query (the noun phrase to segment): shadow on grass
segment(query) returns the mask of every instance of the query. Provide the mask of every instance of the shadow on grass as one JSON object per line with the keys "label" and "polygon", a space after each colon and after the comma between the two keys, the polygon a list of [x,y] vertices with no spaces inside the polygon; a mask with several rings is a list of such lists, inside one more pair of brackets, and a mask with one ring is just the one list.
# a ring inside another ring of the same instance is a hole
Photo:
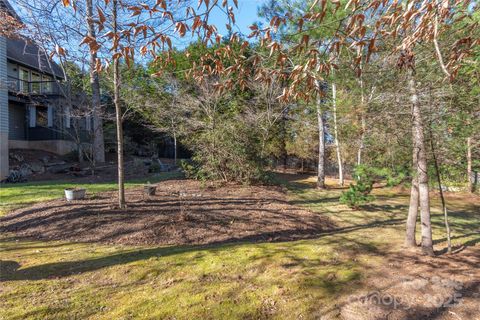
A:
{"label": "shadow on grass", "polygon": [[189,247],[168,247],[148,249],[135,250],[93,259],[51,263],[20,269],[20,265],[14,261],[1,261],[0,281],[36,280],[60,278],[83,273],[121,264],[125,264],[154,257],[163,257],[195,251],[208,250],[214,249],[210,247],[204,247],[193,246]]}
{"label": "shadow on grass", "polygon": [[[227,250],[243,244],[266,242],[284,242],[287,237],[292,241],[302,239],[319,239],[328,236],[334,236],[325,242],[334,245],[341,243],[347,243],[347,245],[342,245],[342,250],[351,251],[352,254],[357,254],[361,252],[366,252],[374,254],[380,253],[378,248],[371,244],[344,238],[340,235],[345,234],[358,230],[374,227],[401,223],[402,219],[395,219],[387,221],[376,221],[366,224],[334,229],[318,234],[307,229],[301,230],[288,230],[280,232],[255,234],[255,235],[228,239],[224,241],[214,242],[207,245],[165,247],[130,251],[104,257],[87,260],[83,260],[51,263],[20,269],[20,265],[14,261],[1,261],[0,274],[0,281],[36,280],[47,279],[52,279],[69,276],[113,266],[147,259],[153,257],[165,257],[173,255],[192,252],[215,251]],[[301,265],[306,262],[295,258],[293,264]],[[6,241],[15,241],[16,238],[11,238]],[[26,247],[22,247],[19,249],[26,249]]]}

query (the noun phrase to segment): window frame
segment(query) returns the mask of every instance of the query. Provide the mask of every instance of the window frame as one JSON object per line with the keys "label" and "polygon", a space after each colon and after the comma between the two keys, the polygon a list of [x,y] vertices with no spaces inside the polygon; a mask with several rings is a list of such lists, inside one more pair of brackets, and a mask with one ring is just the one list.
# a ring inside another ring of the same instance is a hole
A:
{"label": "window frame", "polygon": [[[19,66],[19,91],[23,93],[29,93],[30,89],[29,86],[31,74],[30,76],[30,72],[31,73],[29,69]],[[27,75],[27,79],[23,79],[22,75],[24,75],[23,71],[24,73],[25,71]],[[26,89],[25,86],[25,82],[26,84]]]}
{"label": "window frame", "polygon": [[[42,74],[38,72],[31,71],[31,76],[30,74],[31,82],[31,92],[34,93],[41,93],[42,91]],[[38,77],[37,80],[34,80],[34,76]]]}

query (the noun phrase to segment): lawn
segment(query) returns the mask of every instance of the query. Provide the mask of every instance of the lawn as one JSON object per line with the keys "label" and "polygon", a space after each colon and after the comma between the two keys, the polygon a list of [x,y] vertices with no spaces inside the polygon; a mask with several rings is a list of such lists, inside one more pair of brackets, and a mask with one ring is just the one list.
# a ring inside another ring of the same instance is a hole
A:
{"label": "lawn", "polygon": [[[380,188],[375,190],[376,201],[357,212],[337,203],[341,190],[333,188],[323,192],[312,188],[313,179],[302,179],[288,181],[290,203],[307,207],[321,216],[327,216],[337,223],[337,229],[312,239],[287,242],[241,243],[195,246],[128,246],[50,241],[17,241],[12,234],[1,236],[0,318],[9,319],[316,319],[322,316],[338,317],[342,301],[375,285],[372,281],[386,265],[406,262],[395,258],[400,254],[408,197],[406,193],[398,190]],[[480,203],[478,197],[451,194],[448,198],[454,244],[474,246],[480,239]],[[2,191],[2,198],[6,197],[11,205],[22,205],[31,201],[37,191],[45,200],[60,196],[65,185],[50,184],[41,185],[19,185]],[[442,218],[437,198],[433,203],[436,249],[441,250],[445,245]],[[95,185],[95,192],[112,189],[114,184]],[[21,197],[14,194],[24,191],[30,194]],[[397,272],[409,271],[402,267]]]}

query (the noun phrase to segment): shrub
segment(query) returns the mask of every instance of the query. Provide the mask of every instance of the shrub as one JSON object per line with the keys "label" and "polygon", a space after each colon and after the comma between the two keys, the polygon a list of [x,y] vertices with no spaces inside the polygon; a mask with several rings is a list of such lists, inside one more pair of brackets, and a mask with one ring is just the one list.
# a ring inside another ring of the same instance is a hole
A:
{"label": "shrub", "polygon": [[348,191],[343,192],[340,198],[340,202],[349,206],[349,207],[357,209],[360,206],[372,201],[373,201],[374,197],[370,194],[372,186],[366,183],[360,182],[356,184],[350,184]]}
{"label": "shrub", "polygon": [[187,143],[193,151],[192,160],[188,162],[182,161],[181,166],[187,177],[202,180],[215,180],[232,181],[249,184],[249,183],[264,182],[268,178],[265,170],[267,162],[260,154],[259,143],[255,130],[249,127],[242,125],[240,121],[226,121],[213,130],[205,131],[198,135],[191,137]]}
{"label": "shrub", "polygon": [[150,166],[149,167],[148,171],[151,173],[157,173],[161,172],[161,168],[159,164],[156,162],[152,162]]}
{"label": "shrub", "polygon": [[340,203],[345,204],[352,208],[356,208],[369,202],[373,201],[374,197],[370,194],[373,188],[373,184],[380,174],[379,170],[369,166],[360,165],[355,168],[354,173],[355,184],[350,184],[348,191],[343,192],[340,198]]}

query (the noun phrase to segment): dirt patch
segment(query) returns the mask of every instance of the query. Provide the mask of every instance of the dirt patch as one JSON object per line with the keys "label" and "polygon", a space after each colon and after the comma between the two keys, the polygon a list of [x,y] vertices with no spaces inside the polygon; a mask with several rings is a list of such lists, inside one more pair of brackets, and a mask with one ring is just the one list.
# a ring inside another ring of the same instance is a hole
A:
{"label": "dirt patch", "polygon": [[202,244],[243,241],[284,241],[316,237],[323,232],[334,227],[331,221],[320,215],[287,203],[285,192],[279,187],[247,187],[232,185],[215,188],[202,187],[198,181],[182,180],[171,180],[158,184],[156,195],[150,197],[144,196],[142,189],[127,190],[128,209],[124,210],[115,209],[116,194],[112,192],[101,194],[83,201],[67,202],[63,200],[50,201],[14,211],[0,219],[0,232],[13,232],[17,238],[129,244]]}

